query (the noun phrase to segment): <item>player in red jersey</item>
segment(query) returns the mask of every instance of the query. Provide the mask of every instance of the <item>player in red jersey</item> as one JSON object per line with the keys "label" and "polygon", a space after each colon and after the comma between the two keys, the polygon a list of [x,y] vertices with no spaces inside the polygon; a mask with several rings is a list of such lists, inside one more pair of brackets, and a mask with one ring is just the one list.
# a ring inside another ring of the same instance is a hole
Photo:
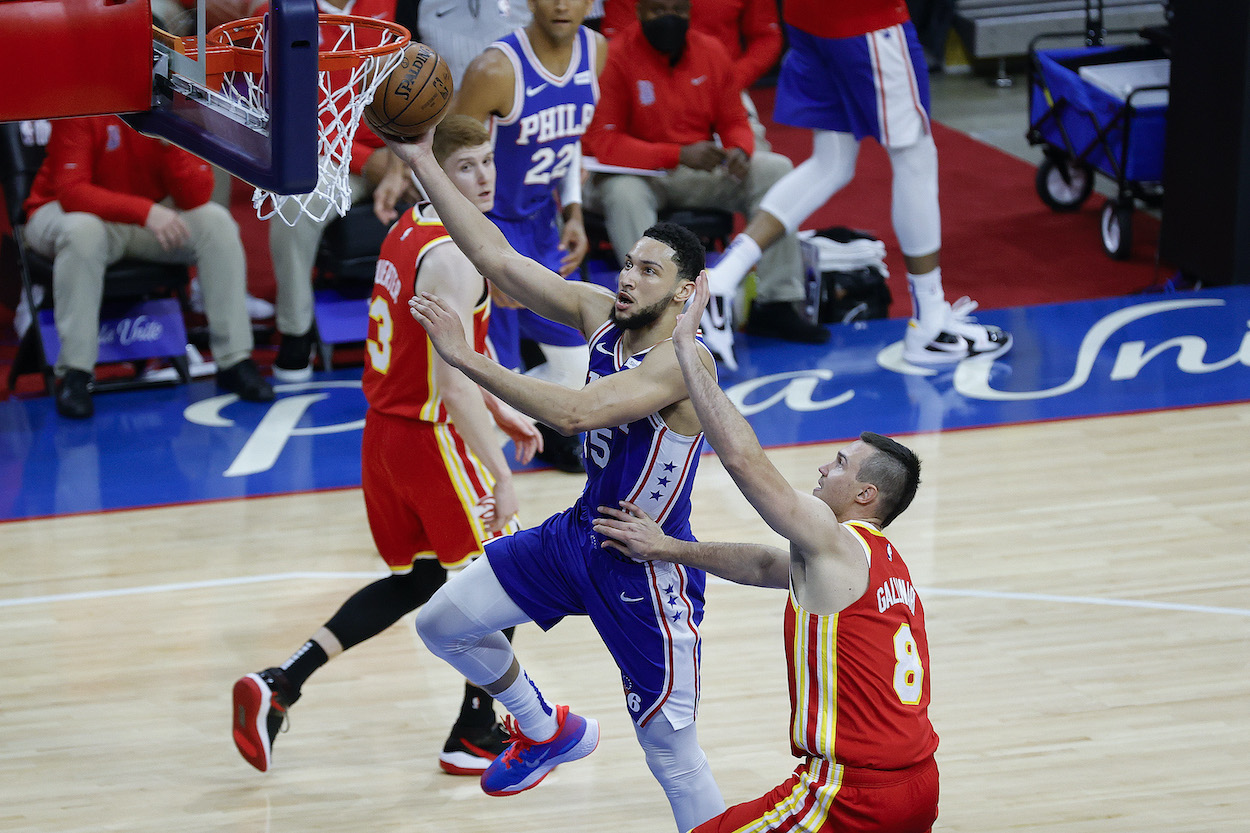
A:
{"label": "player in red jersey", "polygon": [[735,806],[695,828],[696,833],[788,831],[921,833],[930,829],[937,816],[938,772],[933,756],[939,741],[927,715],[930,693],[928,646],[923,608],[902,557],[880,531],[909,506],[919,483],[920,460],[909,449],[883,436],[866,432],[820,469],[820,479],[811,496],[792,488],[769,460],[750,427],[699,360],[693,336],[710,294],[706,274],[699,276],[693,301],[673,333],[678,359],[707,438],[740,489],[773,530],[790,540],[790,551],[750,544],[697,543],[669,538],[632,503],[602,508],[594,526],[607,545],[637,559],[669,561],[701,568],[738,583],[789,589],[785,633],[791,707],[791,748],[801,762],[789,779],[761,797]]}
{"label": "player in red jersey", "polygon": [[[234,686],[232,726],[236,747],[247,761],[263,772],[271,765],[273,740],[309,676],[335,655],[378,634],[427,601],[445,581],[447,569],[460,567],[483,552],[483,542],[517,529],[517,503],[510,470],[497,439],[496,424],[515,441],[518,461],[529,462],[542,440],[531,420],[485,392],[438,357],[421,327],[407,312],[407,302],[418,289],[440,293],[462,317],[466,332],[479,352],[487,353],[486,333],[490,307],[486,281],[453,243],[431,207],[410,209],[391,229],[381,249],[369,311],[370,321],[362,386],[369,404],[362,441],[362,482],[367,514],[376,546],[392,574],[361,589],[282,666],[243,676]],[[434,156],[460,191],[484,212],[493,204],[495,175],[489,135],[481,124],[466,117],[450,117],[435,131]],[[478,775],[504,747],[507,736],[496,723],[491,695],[467,683],[461,713],[440,756],[440,766],[449,773]]]}

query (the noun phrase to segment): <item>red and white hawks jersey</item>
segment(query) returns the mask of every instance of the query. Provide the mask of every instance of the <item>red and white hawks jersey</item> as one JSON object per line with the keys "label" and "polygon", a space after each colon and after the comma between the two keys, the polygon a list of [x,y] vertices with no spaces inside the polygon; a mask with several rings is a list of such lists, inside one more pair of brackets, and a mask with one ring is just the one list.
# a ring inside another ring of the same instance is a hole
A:
{"label": "red and white hawks jersey", "polygon": [[[445,423],[450,420],[434,377],[435,352],[424,329],[411,315],[407,302],[415,293],[416,282],[425,255],[437,245],[454,245],[440,221],[422,216],[417,208],[412,208],[392,227],[383,243],[375,271],[375,281],[369,305],[369,323],[362,386],[370,407],[389,414],[432,423]],[[483,279],[481,296],[473,311],[473,344],[476,351],[485,354],[490,304]]]}
{"label": "red and white hawks jersey", "polygon": [[849,522],[843,525],[862,539],[870,562],[869,586],[864,595],[839,613],[822,617],[801,609],[791,590],[784,623],[791,703],[791,746],[796,757],[814,756],[850,766],[881,770],[900,770],[929,758],[939,743],[927,713],[930,696],[929,658],[923,608],[900,555],[880,531],[867,523]]}

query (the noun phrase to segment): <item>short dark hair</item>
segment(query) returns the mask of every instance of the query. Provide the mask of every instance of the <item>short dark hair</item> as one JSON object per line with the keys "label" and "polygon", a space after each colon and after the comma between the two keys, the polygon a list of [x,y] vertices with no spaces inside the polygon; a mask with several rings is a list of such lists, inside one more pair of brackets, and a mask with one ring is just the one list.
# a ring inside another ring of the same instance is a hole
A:
{"label": "short dark hair", "polygon": [[644,232],[643,236],[662,243],[673,249],[674,253],[673,259],[678,268],[678,278],[682,280],[694,281],[705,266],[705,250],[697,235],[682,225],[670,222],[660,222],[653,225]]}
{"label": "short dark hair", "polygon": [[862,463],[856,476],[857,481],[876,486],[881,497],[883,510],[882,527],[886,527],[911,504],[920,483],[920,460],[912,450],[890,438],[871,432],[862,432],[859,438],[876,450]]}
{"label": "short dark hair", "polygon": [[465,148],[477,147],[490,142],[490,134],[481,122],[469,116],[461,114],[447,116],[436,126],[432,149],[436,160],[440,166],[453,154]]}

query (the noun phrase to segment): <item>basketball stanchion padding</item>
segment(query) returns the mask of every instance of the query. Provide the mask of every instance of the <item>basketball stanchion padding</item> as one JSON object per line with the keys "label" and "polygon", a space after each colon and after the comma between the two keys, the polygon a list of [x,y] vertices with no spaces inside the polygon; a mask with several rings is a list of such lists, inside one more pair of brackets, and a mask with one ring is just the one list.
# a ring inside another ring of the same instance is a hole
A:
{"label": "basketball stanchion padding", "polygon": [[148,110],[152,101],[152,17],[147,0],[122,0],[118,2],[66,2],[62,0],[22,0],[18,2],[0,0],[0,78],[4,78],[4,92],[0,97],[0,121],[97,115]]}

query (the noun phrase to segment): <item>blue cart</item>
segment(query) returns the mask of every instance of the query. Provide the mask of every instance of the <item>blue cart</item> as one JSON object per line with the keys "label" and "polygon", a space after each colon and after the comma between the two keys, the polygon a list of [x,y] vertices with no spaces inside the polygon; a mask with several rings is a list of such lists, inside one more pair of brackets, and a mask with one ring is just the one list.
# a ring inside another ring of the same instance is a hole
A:
{"label": "blue cart", "polygon": [[1039,49],[1040,42],[1074,36],[1070,33],[1037,36],[1029,49],[1030,110],[1029,143],[1042,146],[1045,157],[1037,172],[1036,187],[1041,200],[1055,211],[1076,211],[1092,193],[1097,173],[1115,182],[1116,194],[1103,206],[1101,225],[1103,248],[1114,259],[1126,259],[1132,250],[1132,217],[1137,202],[1154,208],[1161,204],[1168,84],[1140,84],[1139,73],[1166,71],[1167,56],[1159,46],[1150,43],[1110,46],[1102,43],[1103,31],[1090,27],[1084,47]]}

